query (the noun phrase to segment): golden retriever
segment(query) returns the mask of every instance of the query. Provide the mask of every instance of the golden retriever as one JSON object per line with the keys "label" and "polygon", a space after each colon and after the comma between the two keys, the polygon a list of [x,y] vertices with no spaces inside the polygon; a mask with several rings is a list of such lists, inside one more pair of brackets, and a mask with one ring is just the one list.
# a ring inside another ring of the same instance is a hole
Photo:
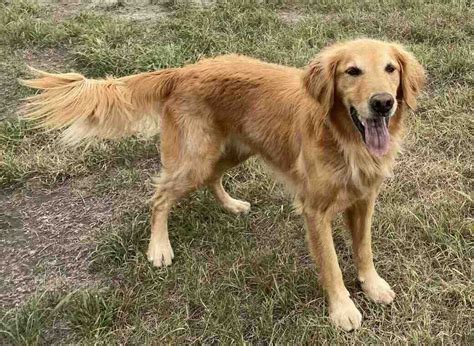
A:
{"label": "golden retriever", "polygon": [[233,198],[222,188],[223,173],[255,154],[260,155],[292,191],[305,218],[309,248],[319,270],[322,284],[327,293],[330,320],[345,331],[359,328],[362,318],[345,287],[332,238],[331,222],[337,212],[344,212],[353,240],[354,257],[363,291],[375,302],[389,304],[396,296],[387,282],[379,276],[374,266],[371,245],[371,221],[375,202],[381,183],[391,172],[399,146],[406,108],[415,109],[416,99],[424,83],[424,69],[401,45],[367,39],[360,39],[334,45],[322,50],[305,70],[267,63],[243,56],[229,55],[208,59],[180,68],[173,68],[114,79],[90,80],[78,74],[51,74],[40,71],[37,79],[23,81],[24,85],[44,91],[27,99],[24,111],[25,118],[39,121],[40,126],[64,130],[64,141],[75,144],[93,137],[114,138],[132,134],[160,119],[162,171],[155,182],[156,192],[153,199],[150,243],[146,256],[158,267],[171,264],[174,255],[168,236],[167,217],[176,201],[199,187],[208,186],[219,203],[232,213],[246,213],[251,204]]}

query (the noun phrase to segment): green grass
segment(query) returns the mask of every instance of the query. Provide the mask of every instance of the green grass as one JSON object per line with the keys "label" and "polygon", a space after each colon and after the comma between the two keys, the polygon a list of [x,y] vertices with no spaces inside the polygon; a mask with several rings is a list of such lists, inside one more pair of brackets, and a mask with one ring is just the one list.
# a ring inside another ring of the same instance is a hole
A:
{"label": "green grass", "polygon": [[[326,0],[313,4],[243,5],[221,4],[204,10],[176,6],[168,17],[146,23],[117,17],[114,7],[50,19],[52,10],[27,2],[0,5],[0,51],[2,55],[0,85],[4,91],[0,100],[0,132],[0,193],[36,193],[28,186],[39,181],[43,189],[51,190],[93,176],[89,194],[129,200],[117,202],[113,223],[95,229],[95,250],[89,255],[90,271],[102,277],[103,285],[57,291],[38,286],[38,292],[17,309],[3,308],[0,335],[12,344],[59,343],[189,343],[246,343],[469,343],[473,317],[471,267],[473,252],[472,214],[473,140],[472,103],[474,72],[472,56],[473,10],[464,1],[366,1],[342,5],[339,0]],[[227,175],[226,187],[232,195],[252,202],[251,214],[237,218],[221,211],[207,191],[197,192],[176,207],[170,221],[170,235],[176,256],[173,266],[158,271],[147,262],[145,255],[149,229],[149,210],[144,201],[152,193],[146,186],[147,176],[159,167],[155,144],[158,138],[96,143],[89,150],[61,148],[56,142],[57,133],[41,133],[15,118],[14,109],[27,92],[16,84],[17,77],[27,76],[26,62],[34,65],[44,62],[24,58],[33,50],[38,56],[47,51],[58,52],[58,64],[50,67],[55,71],[72,69],[91,76],[121,75],[191,63],[202,57],[237,52],[274,62],[303,67],[321,47],[335,41],[361,36],[396,40],[408,46],[428,70],[428,85],[417,112],[408,119],[408,134],[393,179],[388,180],[377,203],[373,229],[376,266],[398,294],[394,303],[388,308],[371,303],[358,288],[347,234],[339,219],[336,223],[335,240],[346,283],[364,317],[362,329],[350,335],[336,330],[328,323],[326,305],[305,243],[302,219],[292,212],[290,199],[254,159]],[[286,20],[282,13],[290,13],[296,20]]]}

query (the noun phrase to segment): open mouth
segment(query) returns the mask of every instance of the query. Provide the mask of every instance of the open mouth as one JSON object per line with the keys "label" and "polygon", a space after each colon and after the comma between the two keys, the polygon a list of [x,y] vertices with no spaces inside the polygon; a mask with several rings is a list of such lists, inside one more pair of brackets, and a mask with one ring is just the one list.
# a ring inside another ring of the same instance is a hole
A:
{"label": "open mouth", "polygon": [[360,118],[357,111],[354,107],[350,107],[350,115],[354,124],[360,133],[370,153],[376,156],[381,156],[387,153],[389,148],[390,136],[388,131],[389,117],[379,117],[368,119]]}

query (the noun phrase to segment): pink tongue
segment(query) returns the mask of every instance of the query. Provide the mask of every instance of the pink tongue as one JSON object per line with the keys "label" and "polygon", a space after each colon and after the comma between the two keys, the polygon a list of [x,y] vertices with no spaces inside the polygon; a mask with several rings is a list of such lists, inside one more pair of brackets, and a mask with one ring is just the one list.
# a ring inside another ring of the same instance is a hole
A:
{"label": "pink tongue", "polygon": [[389,141],[390,139],[388,131],[385,120],[381,118],[377,119],[368,119],[364,122],[365,132],[365,136],[366,144],[368,148],[370,153],[375,156],[381,156],[387,153],[389,146]]}

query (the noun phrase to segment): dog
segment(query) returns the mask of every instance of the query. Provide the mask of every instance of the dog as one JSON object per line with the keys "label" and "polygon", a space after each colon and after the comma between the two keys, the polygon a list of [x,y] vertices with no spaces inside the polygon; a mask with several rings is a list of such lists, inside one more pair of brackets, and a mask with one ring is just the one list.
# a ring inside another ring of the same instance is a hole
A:
{"label": "dog", "polygon": [[151,236],[147,253],[148,259],[157,267],[170,265],[174,256],[168,235],[167,219],[172,206],[180,199],[198,188],[207,186],[224,209],[236,214],[249,212],[250,204],[230,197],[222,185],[222,176],[229,169],[257,154],[281,177],[286,187],[294,194],[305,220],[309,249],[320,272],[320,280],[327,295],[330,321],[347,332],[361,326],[362,317],[344,284],[332,237],[331,222],[337,213],[343,212],[353,239],[354,258],[362,288],[370,299],[378,303],[390,304],[396,295],[390,286],[375,270],[371,246],[371,222],[375,201],[384,178],[390,175],[400,144],[403,131],[403,120],[408,108],[414,110],[425,79],[424,69],[412,54],[398,44],[368,39],[358,39],[332,45],[320,51],[304,70],[268,63],[240,55],[228,55],[207,59],[179,68],[172,68],[114,79],[90,80],[79,74],[51,74],[37,70],[38,78],[22,81],[23,85],[43,91],[28,98],[24,105],[23,116],[45,128],[62,129],[64,142],[75,145],[94,138],[117,138],[130,135],[152,127],[158,119],[161,132],[161,172],[155,180],[156,191],[152,201]]}

